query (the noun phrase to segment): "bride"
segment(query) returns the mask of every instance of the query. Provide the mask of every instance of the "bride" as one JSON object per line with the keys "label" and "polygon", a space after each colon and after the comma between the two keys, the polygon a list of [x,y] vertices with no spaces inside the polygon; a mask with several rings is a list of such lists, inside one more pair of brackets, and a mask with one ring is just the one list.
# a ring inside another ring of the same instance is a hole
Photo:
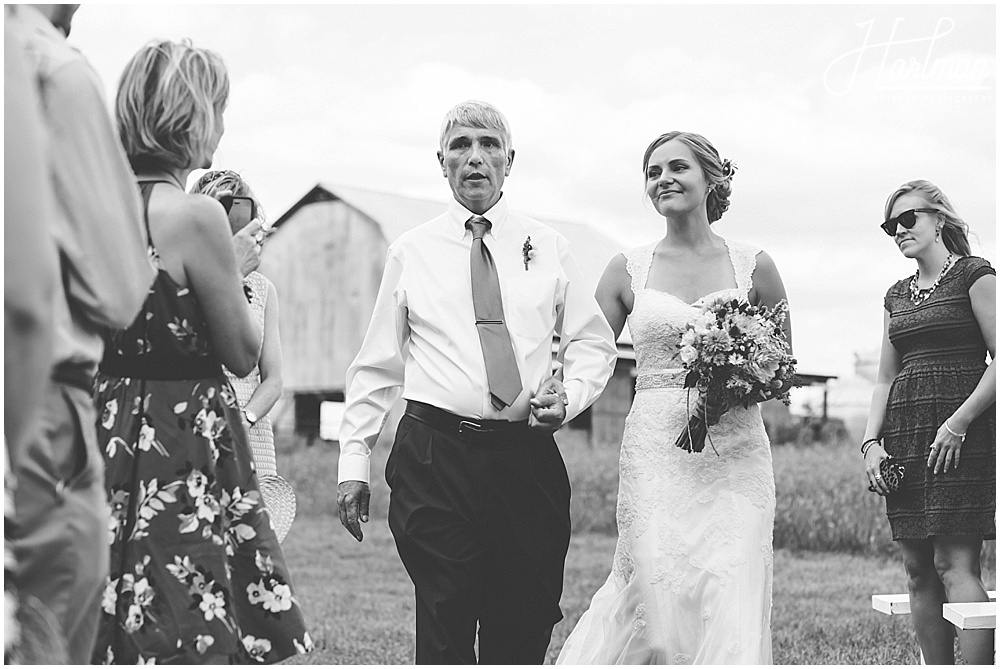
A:
{"label": "bride", "polygon": [[[673,131],[656,139],[644,152],[646,192],[656,210],[666,218],[666,236],[655,242],[626,252],[610,261],[597,290],[598,300],[617,337],[628,317],[638,367],[637,390],[622,440],[617,518],[619,536],[611,572],[562,648],[557,664],[771,664],[770,625],[775,494],[770,447],[757,404],[729,409],[709,431],[712,447],[689,453],[673,444],[688,422],[689,399],[676,350],[686,324],[697,317],[705,300],[726,295],[773,308],[786,294],[773,260],[758,249],[722,238],[709,228],[728,208],[734,169],[703,136]],[[790,343],[790,324],[785,320],[785,334]]]}

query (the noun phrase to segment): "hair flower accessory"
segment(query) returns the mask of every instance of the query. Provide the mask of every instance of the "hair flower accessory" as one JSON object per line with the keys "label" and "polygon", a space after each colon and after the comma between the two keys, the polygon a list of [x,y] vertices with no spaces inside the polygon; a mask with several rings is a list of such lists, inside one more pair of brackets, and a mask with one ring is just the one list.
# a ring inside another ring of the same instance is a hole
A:
{"label": "hair flower accessory", "polygon": [[522,249],[522,256],[524,264],[525,270],[526,272],[528,269],[528,264],[530,260],[534,257],[534,251],[531,242],[530,234],[525,240]]}
{"label": "hair flower accessory", "polygon": [[736,173],[737,167],[735,163],[728,159],[724,159],[721,163],[722,174],[724,178],[730,178]]}

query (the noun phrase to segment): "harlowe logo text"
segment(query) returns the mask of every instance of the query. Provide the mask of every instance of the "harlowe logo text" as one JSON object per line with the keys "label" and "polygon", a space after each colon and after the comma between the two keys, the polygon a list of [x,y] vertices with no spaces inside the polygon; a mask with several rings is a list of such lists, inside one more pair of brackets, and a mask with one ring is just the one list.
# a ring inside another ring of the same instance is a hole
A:
{"label": "harlowe logo text", "polygon": [[955,23],[950,17],[939,18],[931,31],[924,28],[904,25],[905,19],[896,18],[886,39],[879,41],[873,34],[877,28],[875,19],[857,24],[865,33],[861,45],[846,52],[831,61],[824,74],[824,85],[829,94],[841,96],[849,94],[861,76],[877,91],[944,91],[983,92],[991,89],[984,82],[993,74],[994,65],[991,59],[964,53],[945,53],[945,48],[952,46],[946,38],[954,31]]}

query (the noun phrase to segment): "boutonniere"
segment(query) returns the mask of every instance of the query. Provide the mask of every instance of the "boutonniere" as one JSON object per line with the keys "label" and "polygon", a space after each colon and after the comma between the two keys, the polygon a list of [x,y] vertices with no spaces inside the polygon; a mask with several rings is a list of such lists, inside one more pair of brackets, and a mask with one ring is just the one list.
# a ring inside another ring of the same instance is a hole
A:
{"label": "boutonniere", "polygon": [[531,240],[530,235],[525,239],[522,249],[522,256],[526,272],[528,269],[528,263],[534,256],[533,246],[531,244]]}

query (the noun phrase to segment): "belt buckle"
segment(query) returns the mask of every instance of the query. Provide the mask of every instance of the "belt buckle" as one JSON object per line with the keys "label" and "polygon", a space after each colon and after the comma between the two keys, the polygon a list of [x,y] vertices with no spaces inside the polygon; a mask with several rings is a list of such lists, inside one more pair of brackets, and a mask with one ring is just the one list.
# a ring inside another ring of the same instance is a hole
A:
{"label": "belt buckle", "polygon": [[468,420],[463,420],[459,422],[458,429],[459,433],[462,433],[467,430],[474,432],[480,433],[485,432],[482,425]]}

